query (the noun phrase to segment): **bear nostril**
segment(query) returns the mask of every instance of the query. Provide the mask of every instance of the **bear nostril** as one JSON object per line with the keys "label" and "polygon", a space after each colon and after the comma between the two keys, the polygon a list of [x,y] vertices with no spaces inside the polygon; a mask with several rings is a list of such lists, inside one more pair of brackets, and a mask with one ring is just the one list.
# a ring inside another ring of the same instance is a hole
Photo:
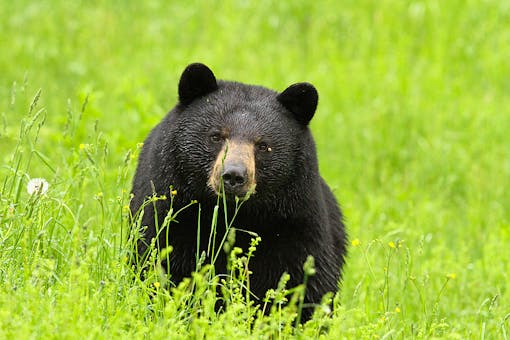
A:
{"label": "bear nostril", "polygon": [[242,167],[235,166],[231,166],[231,167],[226,168],[222,176],[225,185],[233,188],[243,186],[246,182],[246,170]]}

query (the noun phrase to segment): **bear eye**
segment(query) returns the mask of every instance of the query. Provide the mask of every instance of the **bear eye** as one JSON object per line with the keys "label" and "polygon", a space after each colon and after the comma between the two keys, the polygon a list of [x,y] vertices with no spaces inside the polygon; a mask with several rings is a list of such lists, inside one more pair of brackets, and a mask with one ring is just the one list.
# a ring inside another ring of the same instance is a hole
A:
{"label": "bear eye", "polygon": [[261,151],[271,151],[271,148],[267,145],[268,144],[264,142],[260,142],[259,144],[258,142],[258,149]]}
{"label": "bear eye", "polygon": [[219,133],[212,133],[214,134],[210,135],[210,140],[214,143],[218,143],[223,141],[223,138],[221,134]]}

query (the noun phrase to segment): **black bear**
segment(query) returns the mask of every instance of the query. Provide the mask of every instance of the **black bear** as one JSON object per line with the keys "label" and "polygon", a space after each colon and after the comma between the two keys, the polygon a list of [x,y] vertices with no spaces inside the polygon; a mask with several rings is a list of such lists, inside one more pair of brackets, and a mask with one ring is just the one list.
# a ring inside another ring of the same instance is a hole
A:
{"label": "black bear", "polygon": [[[203,64],[196,63],[188,66],[183,72],[178,85],[179,102],[151,132],[144,143],[134,179],[130,209],[133,216],[143,209],[144,213],[141,222],[142,237],[138,243],[138,255],[143,259],[153,238],[159,250],[171,244],[173,248],[168,266],[171,281],[177,283],[196,269],[197,254],[201,254],[209,245],[211,223],[219,195],[224,195],[228,204],[225,212],[221,203],[217,212],[217,245],[223,237],[226,229],[224,213],[232,218],[236,196],[241,198],[250,193],[235,217],[234,226],[252,233],[237,231],[235,245],[246,251],[255,232],[262,239],[250,263],[250,290],[257,299],[262,299],[269,288],[275,289],[283,272],[290,274],[289,287],[303,283],[304,275],[303,264],[309,255],[314,257],[316,274],[308,279],[304,303],[309,306],[320,302],[324,293],[337,291],[346,252],[346,235],[341,211],[333,194],[319,173],[315,145],[308,125],[314,114],[318,103],[318,93],[310,83],[297,83],[279,93],[263,87],[228,81],[218,81],[211,70]],[[170,208],[170,200],[160,200],[144,205],[144,201],[155,194],[169,196],[174,189],[172,210],[177,211],[195,199],[198,203],[183,210],[177,216],[177,223],[171,223],[167,230],[159,230]],[[226,254],[221,254],[215,262],[216,273],[226,273]],[[312,309],[306,308],[302,317],[309,319]],[[200,235],[198,223],[200,216]]]}

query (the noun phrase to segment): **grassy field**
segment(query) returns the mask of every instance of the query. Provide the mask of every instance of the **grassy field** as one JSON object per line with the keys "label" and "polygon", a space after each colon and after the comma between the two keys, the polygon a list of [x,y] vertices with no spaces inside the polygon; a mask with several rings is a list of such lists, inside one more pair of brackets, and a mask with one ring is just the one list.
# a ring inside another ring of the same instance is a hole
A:
{"label": "grassy field", "polygon": [[[3,1],[0,5],[0,338],[290,338],[364,338],[368,339],[451,338],[510,339],[510,61],[510,2],[493,0],[409,1],[261,1],[208,2],[122,1]],[[126,262],[129,227],[126,208],[139,145],[150,130],[176,102],[178,78],[185,65],[198,60],[209,65],[219,78],[236,80],[281,90],[295,81],[310,81],[319,89],[320,105],[311,126],[317,142],[321,171],[344,208],[350,239],[348,263],[331,318],[320,307],[313,320],[294,329],[295,308],[276,310],[265,318],[234,295],[226,313],[214,314],[214,296],[203,275],[196,275],[196,294],[182,287],[169,293],[157,279],[139,282]],[[45,178],[50,186],[45,195],[26,193],[31,178]]]}

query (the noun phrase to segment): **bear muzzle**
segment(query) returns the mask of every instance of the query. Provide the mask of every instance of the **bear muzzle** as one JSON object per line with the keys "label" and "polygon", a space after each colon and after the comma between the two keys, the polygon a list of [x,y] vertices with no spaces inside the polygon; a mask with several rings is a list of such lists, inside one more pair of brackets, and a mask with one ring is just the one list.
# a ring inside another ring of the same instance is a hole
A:
{"label": "bear muzzle", "polygon": [[254,145],[250,143],[231,141],[227,140],[218,155],[213,166],[210,176],[208,184],[215,193],[220,195],[224,192],[226,196],[235,196],[242,198],[253,193],[256,185],[255,178],[255,164]]}

